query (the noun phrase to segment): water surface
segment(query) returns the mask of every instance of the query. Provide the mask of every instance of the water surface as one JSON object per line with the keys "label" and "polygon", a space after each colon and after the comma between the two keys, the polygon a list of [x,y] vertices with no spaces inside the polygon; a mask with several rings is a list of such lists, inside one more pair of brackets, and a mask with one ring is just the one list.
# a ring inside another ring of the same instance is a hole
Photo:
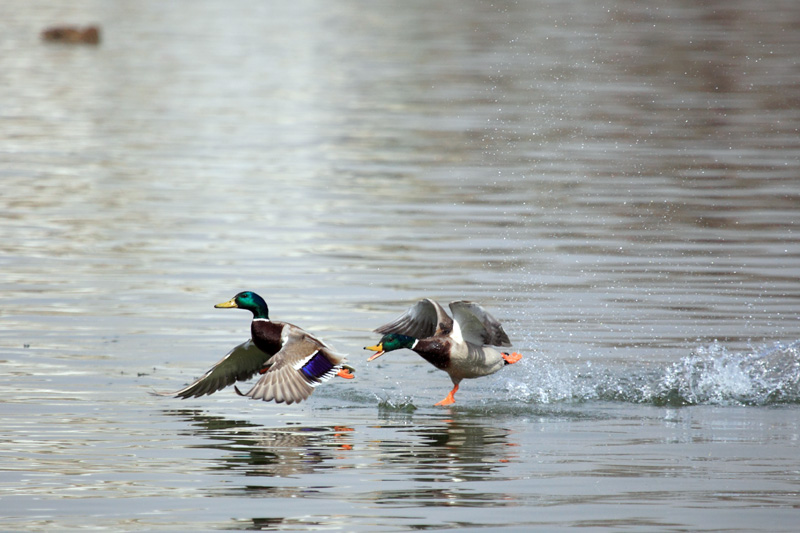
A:
{"label": "water surface", "polygon": [[[0,46],[0,181],[0,392],[2,529],[220,530],[227,529],[386,531],[449,529],[688,531],[794,531],[800,474],[797,466],[800,387],[799,174],[800,168],[800,11],[793,2],[671,2],[666,5],[518,2],[447,5],[299,1],[288,5],[200,2],[8,2],[0,8],[6,27]],[[177,390],[249,335],[247,313],[212,309],[244,288],[265,296],[274,318],[295,322],[325,338],[357,367],[356,380],[326,383],[305,404],[286,406],[246,401],[228,390],[194,401],[152,397],[151,390]],[[370,332],[422,297],[477,300],[502,321],[523,361],[490,377],[463,383],[453,408],[432,407],[451,387],[448,377],[409,352],[394,352],[369,365],[362,347],[378,339]],[[61,22],[102,26],[102,43],[95,47],[41,42],[39,31]]]}

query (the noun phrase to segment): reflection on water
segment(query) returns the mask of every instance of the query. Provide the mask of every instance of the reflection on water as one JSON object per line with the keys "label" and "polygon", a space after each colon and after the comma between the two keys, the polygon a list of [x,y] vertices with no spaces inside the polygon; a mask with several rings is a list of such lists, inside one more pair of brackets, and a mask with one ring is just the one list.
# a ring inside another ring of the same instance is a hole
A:
{"label": "reflection on water", "polygon": [[[364,425],[359,413],[357,426],[288,426],[272,429],[242,420],[210,415],[196,409],[165,410],[164,416],[176,418],[187,425],[179,434],[200,439],[200,443],[189,446],[189,450],[213,450],[218,452],[202,469],[213,475],[229,476],[233,483],[222,490],[208,489],[215,496],[246,495],[252,497],[319,499],[339,498],[340,494],[324,476],[334,476],[340,484],[352,479],[356,483],[347,489],[350,500],[364,504],[404,508],[461,506],[475,508],[512,505],[516,498],[512,493],[481,490],[482,484],[503,482],[514,478],[507,469],[520,458],[510,429],[496,423],[483,425],[473,414],[412,418],[408,413],[385,417],[377,424]],[[245,529],[282,525],[336,525],[342,520],[334,516],[324,521],[311,521],[294,517],[261,517],[237,520],[237,526]]]}
{"label": "reflection on water", "polygon": [[503,427],[482,425],[474,419],[454,417],[435,421],[426,419],[424,425],[408,428],[398,427],[391,437],[372,444],[381,470],[390,474],[382,481],[389,481],[390,488],[369,492],[362,497],[378,504],[397,507],[440,506],[496,507],[510,504],[516,499],[512,494],[490,491],[482,491],[480,482],[499,481],[506,479],[508,464],[515,457],[513,447],[519,445],[509,440],[510,430]]}
{"label": "reflection on water", "polygon": [[383,440],[374,444],[382,462],[408,470],[409,479],[424,482],[446,478],[453,481],[480,481],[492,478],[497,479],[497,473],[510,458],[510,451],[505,447],[513,445],[508,442],[509,430],[501,427],[485,427],[473,420],[444,419],[436,423],[427,419],[425,425],[408,428],[397,428],[395,438],[391,440]]}
{"label": "reflection on water", "polygon": [[[288,427],[272,430],[241,420],[235,420],[204,414],[201,410],[183,410],[165,411],[165,415],[176,417],[190,424],[186,434],[201,437],[204,442],[196,447],[222,451],[211,470],[234,471],[246,476],[282,478],[313,473],[325,468],[332,468],[327,463],[342,456],[337,454],[352,449],[352,428],[344,426],[322,427]],[[243,489],[249,491],[268,491],[275,488],[249,485]]]}
{"label": "reflection on water", "polygon": [[451,481],[482,481],[502,478],[497,475],[514,456],[512,447],[517,445],[509,440],[510,430],[503,427],[480,425],[473,416],[431,419],[412,421],[410,417],[399,423],[393,418],[370,428],[371,433],[390,433],[392,438],[364,441],[351,426],[287,426],[276,429],[269,429],[250,422],[209,415],[199,409],[164,410],[164,415],[177,418],[189,425],[182,433],[201,438],[203,443],[192,447],[221,451],[216,463],[208,469],[239,472],[246,476],[282,478],[314,473],[329,468],[343,468],[332,463],[343,460],[355,446],[365,446],[372,458],[381,464],[380,470],[404,472],[404,479],[422,482]]}
{"label": "reflection on water", "polygon": [[[799,357],[800,171],[800,11],[795,0],[672,2],[507,1],[451,4],[370,2],[122,2],[0,2],[4,30],[0,45],[0,322],[0,429],[7,445],[0,456],[1,529],[79,529],[143,530],[239,528],[381,530],[487,527],[634,530],[796,530]],[[287,410],[219,394],[185,403],[156,401],[146,393],[192,376],[204,361],[215,361],[246,332],[247,317],[220,316],[211,305],[244,288],[266,295],[273,315],[315,331],[353,358],[357,379],[320,390],[309,404]],[[433,410],[448,379],[425,371],[422,360],[399,356],[384,366],[357,363],[370,330],[422,297],[477,300],[496,310],[524,361],[499,375],[477,380],[454,409]],[[40,30],[58,23],[101,26],[104,38],[97,47],[65,47],[39,41]],[[514,504],[514,514],[492,512]]]}

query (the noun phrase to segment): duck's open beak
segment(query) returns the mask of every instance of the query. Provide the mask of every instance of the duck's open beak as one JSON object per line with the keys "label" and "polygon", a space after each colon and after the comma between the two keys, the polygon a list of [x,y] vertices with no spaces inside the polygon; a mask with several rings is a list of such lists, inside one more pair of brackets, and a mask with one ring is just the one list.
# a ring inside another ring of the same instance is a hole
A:
{"label": "duck's open beak", "polygon": [[382,344],[377,344],[379,345],[365,347],[365,349],[375,351],[376,353],[371,356],[367,359],[368,362],[373,360],[379,357],[385,353],[383,349]]}
{"label": "duck's open beak", "polygon": [[218,308],[238,308],[238,306],[235,301],[235,298],[228,301],[214,305],[216,306],[213,307]]}

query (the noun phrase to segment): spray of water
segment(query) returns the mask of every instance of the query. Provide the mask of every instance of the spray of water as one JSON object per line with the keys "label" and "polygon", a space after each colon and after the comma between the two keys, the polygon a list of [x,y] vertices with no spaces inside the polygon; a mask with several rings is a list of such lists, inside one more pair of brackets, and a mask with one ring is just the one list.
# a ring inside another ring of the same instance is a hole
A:
{"label": "spray of water", "polygon": [[800,340],[789,345],[779,344],[746,352],[731,352],[719,343],[699,347],[678,361],[667,366],[643,370],[588,364],[577,369],[540,358],[525,366],[522,374],[508,379],[506,383],[508,398],[543,404],[566,402],[607,401],[679,406],[688,405],[764,405],[800,403]]}
{"label": "spray of water", "polygon": [[718,343],[703,347],[666,369],[646,399],[655,403],[688,405],[707,404],[722,405],[726,404],[763,405],[800,402],[800,340],[787,346],[781,344],[744,353],[731,352]]}

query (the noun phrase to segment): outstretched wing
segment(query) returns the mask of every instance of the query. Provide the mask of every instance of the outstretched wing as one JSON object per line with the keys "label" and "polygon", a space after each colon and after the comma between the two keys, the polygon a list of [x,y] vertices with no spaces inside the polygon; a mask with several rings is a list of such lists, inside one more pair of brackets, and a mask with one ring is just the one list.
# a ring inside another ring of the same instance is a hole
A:
{"label": "outstretched wing", "polygon": [[449,335],[453,328],[453,321],[440,304],[430,299],[422,299],[393,321],[373,330],[380,334],[395,333],[409,336],[419,339],[427,338],[437,335]]}
{"label": "outstretched wing", "polygon": [[346,359],[345,355],[334,352],[318,339],[296,326],[292,325],[283,347],[273,358],[271,367],[247,393],[241,393],[237,388],[237,393],[251,398],[290,404],[304,400],[310,396],[315,387],[334,376],[341,370]]}
{"label": "outstretched wing", "polygon": [[466,342],[477,345],[511,346],[511,342],[499,321],[491,315],[477,303],[466,301],[453,301],[449,306],[463,338]]}
{"label": "outstretched wing", "polygon": [[234,348],[200,378],[186,387],[176,392],[158,393],[158,395],[179,397],[183,399],[211,394],[236,382],[246,380],[264,368],[272,357],[255,346],[251,339]]}

